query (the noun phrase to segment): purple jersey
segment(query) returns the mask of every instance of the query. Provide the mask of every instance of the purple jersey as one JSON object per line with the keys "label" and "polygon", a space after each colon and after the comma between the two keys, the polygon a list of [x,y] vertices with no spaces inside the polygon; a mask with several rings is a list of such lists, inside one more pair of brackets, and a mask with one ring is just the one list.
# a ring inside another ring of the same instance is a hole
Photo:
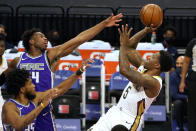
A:
{"label": "purple jersey", "polygon": [[[36,107],[33,102],[30,101],[28,105],[26,106],[22,104],[21,104],[18,102],[12,99],[9,100],[9,101],[15,104],[18,109],[20,113],[20,116],[23,116],[29,113],[36,108]],[[35,125],[35,121],[37,120],[35,120],[26,127],[21,131],[34,131]],[[6,131],[18,131],[15,129],[10,125],[4,124],[3,122],[3,130]]]}
{"label": "purple jersey", "polygon": [[31,72],[32,77],[32,81],[35,85],[35,87],[36,91],[41,92],[43,92],[52,88],[53,83],[53,74],[50,69],[47,58],[46,52],[44,52],[41,56],[35,57],[34,58],[30,57],[27,53],[25,53],[22,55],[18,64],[18,68],[28,70]]}
{"label": "purple jersey", "polygon": [[[35,87],[36,91],[41,92],[43,92],[52,88],[53,82],[53,74],[48,63],[47,54],[46,56],[46,51],[40,56],[36,57],[32,57],[27,54],[29,53],[24,53],[21,57],[17,67],[21,69],[25,69],[30,71],[32,76],[32,81],[35,85]],[[49,103],[49,106],[48,106],[38,115],[35,126],[35,131],[43,131],[43,129],[47,129],[47,131],[54,131],[55,129],[54,122],[51,111],[51,106]]]}

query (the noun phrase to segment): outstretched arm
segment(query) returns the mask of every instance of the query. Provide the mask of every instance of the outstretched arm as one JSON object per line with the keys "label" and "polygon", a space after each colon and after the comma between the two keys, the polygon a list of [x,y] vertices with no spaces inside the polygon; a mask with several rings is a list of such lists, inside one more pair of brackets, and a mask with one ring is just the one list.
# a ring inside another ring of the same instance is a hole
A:
{"label": "outstretched arm", "polygon": [[83,72],[87,69],[85,68],[87,68],[91,65],[87,64],[90,62],[91,63],[95,62],[91,59],[89,59],[85,60],[82,64],[82,65],[79,70],[72,75],[67,79],[65,80],[56,87],[45,92],[38,92],[36,96],[37,96],[35,100],[33,101],[36,103],[37,103],[43,99],[44,99],[45,96],[49,95],[54,96],[50,99],[53,99],[64,94],[65,93],[70,89],[77,79],[82,73]]}
{"label": "outstretched arm", "polygon": [[48,57],[51,63],[56,59],[60,58],[69,54],[80,45],[85,42],[91,39],[103,30],[104,28],[109,27],[115,26],[119,26],[118,22],[120,22],[123,16],[120,12],[120,14],[113,16],[113,15],[104,20],[98,24],[92,27],[91,28],[84,31],[78,35],[74,38],[70,40],[59,46],[53,48],[48,51]]}
{"label": "outstretched arm", "polygon": [[157,80],[151,76],[146,74],[142,74],[137,71],[134,69],[130,68],[128,61],[128,59],[126,49],[128,47],[124,46],[121,46],[120,48],[119,61],[120,73],[126,77],[128,79],[135,84],[140,87],[141,86],[145,88],[145,92],[148,97],[152,98],[157,96],[159,92],[160,88],[160,84],[159,84],[158,80]]}

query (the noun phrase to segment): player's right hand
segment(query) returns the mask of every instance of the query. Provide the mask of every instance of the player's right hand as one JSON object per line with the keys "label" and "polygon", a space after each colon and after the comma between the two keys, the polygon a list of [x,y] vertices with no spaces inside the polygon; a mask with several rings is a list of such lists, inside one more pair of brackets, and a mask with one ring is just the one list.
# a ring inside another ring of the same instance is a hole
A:
{"label": "player's right hand", "polygon": [[131,27],[132,28],[128,29],[128,24],[125,25],[127,26],[122,25],[121,29],[118,29],[118,30],[120,37],[120,43],[121,47],[123,45],[128,45],[130,36],[130,34],[133,28]]}
{"label": "player's right hand", "polygon": [[150,26],[151,27],[145,27],[146,30],[150,32],[151,31],[152,32],[156,31],[158,27],[154,27],[152,23]]}
{"label": "player's right hand", "polygon": [[186,86],[184,82],[181,82],[179,86],[179,92],[181,93],[185,92],[184,91],[185,86]]}
{"label": "player's right hand", "polygon": [[56,98],[58,95],[58,89],[54,88],[52,89],[51,89],[49,93],[45,96],[44,97],[42,100],[43,105],[46,106],[50,103],[52,99]]}

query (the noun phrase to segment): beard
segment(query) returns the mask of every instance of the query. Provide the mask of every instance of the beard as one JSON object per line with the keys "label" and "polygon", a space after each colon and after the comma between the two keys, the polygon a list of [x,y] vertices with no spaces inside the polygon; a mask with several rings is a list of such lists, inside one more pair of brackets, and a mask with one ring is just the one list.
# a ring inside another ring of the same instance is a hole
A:
{"label": "beard", "polygon": [[34,100],[36,96],[37,95],[27,92],[26,91],[25,97],[29,100]]}

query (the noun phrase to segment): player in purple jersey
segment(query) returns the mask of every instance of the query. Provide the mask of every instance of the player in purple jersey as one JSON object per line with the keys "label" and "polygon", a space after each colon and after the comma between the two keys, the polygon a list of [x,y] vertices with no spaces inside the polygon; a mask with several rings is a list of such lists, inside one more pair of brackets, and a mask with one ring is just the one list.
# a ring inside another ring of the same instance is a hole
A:
{"label": "player in purple jersey", "polygon": [[[89,65],[88,66],[88,62],[93,62],[93,60],[89,59],[84,62],[78,71],[65,80],[60,84],[56,87],[51,89],[44,92],[36,92],[35,90],[35,86],[32,81],[29,71],[22,69],[16,69],[8,74],[8,76],[6,84],[8,93],[13,96],[11,100],[10,98],[3,106],[2,115],[2,119],[4,131],[14,131],[19,130],[28,131],[32,131],[36,130],[35,127],[36,118],[43,109],[48,105],[51,100],[63,94],[73,85],[75,81]],[[42,130],[46,129],[49,130],[49,129],[46,125]],[[38,106],[38,103],[42,103],[40,104]]]}
{"label": "player in purple jersey", "polygon": [[[53,68],[51,68],[60,58],[65,56],[69,54],[80,45],[85,42],[91,39],[105,28],[107,27],[118,26],[117,22],[120,22],[122,17],[123,17],[122,14],[117,14],[119,15],[113,16],[113,15],[109,17],[93,27],[81,33],[74,38],[68,41],[61,45],[52,48],[47,51],[46,49],[48,40],[47,39],[43,33],[36,29],[32,29],[27,31],[23,34],[23,44],[25,48],[26,52],[19,58],[15,58],[11,63],[8,68],[3,75],[12,70],[18,67],[19,68],[23,68],[29,70],[32,74],[32,80],[35,85],[36,91],[44,91],[52,88],[52,72],[54,72]],[[54,123],[53,121],[51,112],[49,107],[47,107],[38,117],[36,123],[36,130],[41,131],[47,126],[47,130],[50,131],[54,131]]]}

